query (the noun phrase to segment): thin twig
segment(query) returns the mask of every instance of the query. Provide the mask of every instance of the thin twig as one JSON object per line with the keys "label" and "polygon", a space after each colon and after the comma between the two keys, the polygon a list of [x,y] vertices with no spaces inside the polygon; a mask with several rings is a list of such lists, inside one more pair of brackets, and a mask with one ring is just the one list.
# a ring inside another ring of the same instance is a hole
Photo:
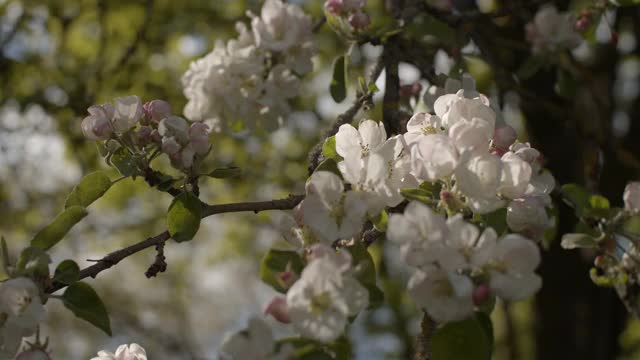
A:
{"label": "thin twig", "polygon": [[313,33],[317,33],[322,27],[326,21],[326,17],[324,16],[321,18],[313,25],[312,30]]}
{"label": "thin twig", "polygon": [[[371,102],[373,94],[371,91],[357,98],[351,107],[342,114],[338,116],[335,122],[324,134],[321,141],[316,144],[309,153],[309,165],[308,172],[310,175],[314,171],[321,161],[322,147],[326,139],[334,135],[338,132],[340,126],[351,122],[357,114],[361,107],[362,107],[366,104]],[[374,83],[380,75],[384,66],[384,64],[381,57],[380,57],[374,66],[369,76],[369,83]]]}
{"label": "thin twig", "polygon": [[[216,214],[224,213],[252,211],[256,213],[260,211],[271,210],[283,210],[292,209],[300,203],[304,197],[303,195],[290,195],[288,198],[268,201],[237,203],[214,205],[210,205],[204,204],[202,215],[203,218]],[[111,253],[101,259],[95,264],[81,270],[79,280],[90,277],[94,278],[101,272],[112,267],[124,259],[147,248],[165,243],[170,237],[169,231],[165,231],[157,235],[127,247]],[[60,282],[55,282],[45,291],[50,294],[68,286]]]}

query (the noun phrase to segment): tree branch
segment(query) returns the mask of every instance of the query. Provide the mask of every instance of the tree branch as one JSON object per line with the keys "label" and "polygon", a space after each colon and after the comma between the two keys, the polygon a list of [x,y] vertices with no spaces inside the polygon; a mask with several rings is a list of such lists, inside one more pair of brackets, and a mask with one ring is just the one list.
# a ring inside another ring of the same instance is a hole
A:
{"label": "tree branch", "polygon": [[[213,205],[204,204],[202,215],[202,219],[215,214],[226,213],[252,211],[256,213],[267,210],[285,210],[292,209],[300,203],[303,199],[305,195],[291,195],[287,198],[267,201],[236,203]],[[111,253],[99,260],[95,264],[81,270],[79,280],[81,280],[89,277],[94,278],[101,272],[112,267],[124,259],[145,249],[155,246],[160,246],[170,239],[170,235],[167,230],[157,235],[127,247]],[[66,284],[55,282],[45,291],[50,294],[68,286]]]}

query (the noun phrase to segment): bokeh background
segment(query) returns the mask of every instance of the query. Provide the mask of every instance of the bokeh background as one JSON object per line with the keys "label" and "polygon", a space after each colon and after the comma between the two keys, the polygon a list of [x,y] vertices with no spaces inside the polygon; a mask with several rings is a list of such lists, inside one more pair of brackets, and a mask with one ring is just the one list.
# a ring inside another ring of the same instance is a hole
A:
{"label": "bokeh background", "polygon": [[[234,22],[247,20],[246,11],[260,12],[260,0],[0,0],[0,234],[5,236],[14,256],[27,244],[31,236],[60,212],[66,195],[83,174],[106,167],[93,142],[83,138],[79,125],[90,105],[111,101],[114,97],[135,94],[146,100],[159,98],[169,101],[179,114],[185,103],[180,80],[190,61],[209,52],[216,40],[235,37]],[[400,66],[401,83],[421,82],[426,88],[433,73],[454,74],[467,70],[475,76],[481,90],[501,100],[506,122],[517,128],[520,139],[540,148],[559,183],[578,182],[609,197],[613,205],[620,205],[625,181],[637,179],[640,168],[640,14],[637,6],[609,12],[570,59],[577,72],[568,96],[555,91],[559,76],[551,66],[515,86],[503,76],[518,69],[529,56],[523,33],[523,23],[534,15],[529,9],[507,21],[488,21],[453,30],[431,18],[417,17],[408,39],[415,51]],[[50,337],[53,359],[88,359],[100,349],[114,350],[121,343],[137,342],[146,348],[150,359],[213,359],[225,333],[242,329],[251,315],[259,314],[274,293],[258,279],[259,260],[268,248],[283,241],[275,226],[278,213],[216,215],[204,220],[198,236],[190,243],[170,243],[165,250],[169,268],[153,280],[143,276],[156,254],[151,250],[132,256],[90,281],[102,297],[112,317],[113,338],[70,315],[57,300],[49,301],[45,335]],[[562,251],[555,241],[545,253],[541,270],[545,287],[534,300],[509,304],[499,303],[493,315],[496,337],[495,360],[640,359],[640,322],[629,318],[613,291],[595,288],[587,274],[593,254]],[[354,90],[343,104],[335,104],[328,92],[332,60],[349,47],[325,25],[317,35],[318,54],[314,59],[314,72],[305,79],[305,87],[285,125],[277,131],[213,135],[212,161],[220,166],[233,165],[243,168],[242,177],[227,179],[203,179],[201,185],[202,196],[210,203],[274,199],[302,191],[307,174],[307,154],[322,132],[354,99]],[[90,209],[90,214],[52,252],[52,267],[68,257],[87,267],[88,261],[161,232],[170,196],[148,188],[141,179],[120,181]],[[387,301],[383,307],[361,314],[351,329],[353,357],[357,359],[410,359],[421,315],[403,292],[408,275],[393,248],[380,241],[371,246]],[[381,51],[379,46],[363,45],[353,50],[350,71],[354,80],[369,69]],[[473,31],[484,32],[495,52],[492,62],[484,61],[467,37]],[[367,8],[375,23],[390,20],[383,0],[370,0]],[[559,233],[572,231],[576,221],[570,210],[560,203]],[[458,4],[487,11],[501,7],[497,1],[454,1]],[[322,0],[297,2],[317,20],[322,16]],[[554,1],[562,9],[579,9],[594,2],[584,1]],[[381,105],[356,117],[381,119]],[[272,322],[277,335],[288,335],[288,329]],[[611,43],[611,28],[618,32],[618,44]],[[384,90],[384,74],[376,84]]]}

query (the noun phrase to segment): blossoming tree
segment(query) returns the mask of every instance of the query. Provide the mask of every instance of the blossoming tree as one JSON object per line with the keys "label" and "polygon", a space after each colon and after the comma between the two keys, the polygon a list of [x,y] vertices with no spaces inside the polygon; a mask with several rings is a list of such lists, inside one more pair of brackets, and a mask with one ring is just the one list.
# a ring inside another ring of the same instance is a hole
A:
{"label": "blossoming tree", "polygon": [[[21,248],[3,237],[0,250],[6,279],[0,286],[0,359],[47,359],[55,357],[44,331],[49,304],[59,302],[67,312],[112,336],[110,313],[94,283],[100,282],[100,275],[135,254],[153,247],[156,255],[145,274],[148,279],[171,271],[168,243],[189,243],[199,232],[202,220],[221,213],[274,211],[273,224],[284,240],[263,252],[257,276],[274,291],[261,313],[253,314],[240,332],[229,332],[214,353],[222,359],[352,359],[351,328],[358,318],[390,304],[399,310],[405,298],[419,313],[419,331],[403,356],[419,359],[491,359],[495,354],[494,309],[538,295],[541,304],[550,299],[545,286],[555,275],[537,268],[556,261],[558,251],[581,251],[592,265],[590,270],[574,274],[589,279],[597,286],[612,288],[631,315],[640,315],[640,183],[634,181],[639,161],[633,151],[617,149],[600,137],[589,150],[594,160],[584,168],[597,174],[584,177],[581,185],[565,181],[578,144],[563,129],[549,138],[537,137],[566,117],[579,115],[582,102],[595,103],[597,112],[610,105],[595,90],[590,52],[595,52],[597,27],[610,31],[603,43],[627,51],[616,29],[624,29],[626,12],[638,10],[636,1],[572,1],[572,7],[540,1],[523,2],[398,0],[326,0],[315,19],[300,5],[278,0],[267,0],[237,23],[235,35],[217,39],[211,52],[191,62],[179,81],[186,103],[183,108],[164,100],[127,95],[102,104],[92,104],[71,124],[87,143],[95,142],[105,166],[89,169],[68,195],[59,214],[32,236],[27,247]],[[306,172],[295,178],[301,190],[279,199],[211,204],[206,198],[206,178],[231,179],[228,190],[234,192],[234,178],[244,170],[235,166],[212,166],[221,152],[220,137],[266,136],[287,125],[308,88],[306,82],[317,68],[324,45],[316,40],[322,30],[344,45],[333,61],[326,88],[334,103],[348,105],[322,133],[316,145],[307,147]],[[51,254],[92,211],[92,204],[110,192],[119,181],[137,180],[170,199],[162,232],[113,251],[82,268],[74,257],[52,263]],[[614,164],[622,157],[636,171],[620,181],[626,188],[608,199],[597,183],[606,176],[601,163]],[[97,352],[95,359],[146,360],[145,344],[132,344]],[[350,64],[367,46],[379,52],[367,69]],[[420,73],[411,83],[404,83],[400,71],[409,64]],[[403,280],[398,282],[386,267],[395,262]],[[577,267],[567,261],[563,264],[572,275]],[[585,125],[578,134],[598,133]],[[560,299],[556,311],[572,304]],[[492,69],[483,79],[478,67]],[[527,118],[528,132],[522,125],[523,114]],[[274,321],[284,325],[272,331]]]}

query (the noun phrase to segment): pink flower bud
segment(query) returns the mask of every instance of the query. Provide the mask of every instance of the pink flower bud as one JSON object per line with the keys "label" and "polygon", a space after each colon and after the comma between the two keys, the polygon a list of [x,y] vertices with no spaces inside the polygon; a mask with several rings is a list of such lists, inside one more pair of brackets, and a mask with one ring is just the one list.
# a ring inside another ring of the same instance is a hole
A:
{"label": "pink flower bud", "polygon": [[264,314],[273,316],[279,322],[287,324],[291,322],[287,305],[285,298],[281,297],[276,297],[265,307]]}
{"label": "pink flower bud", "polygon": [[586,30],[587,30],[590,25],[590,20],[586,18],[581,18],[577,20],[575,26],[576,30],[582,32]]}
{"label": "pink flower bud", "polygon": [[81,124],[81,128],[86,138],[93,140],[107,140],[113,132],[113,127],[106,111],[102,106],[93,106],[88,109],[90,116],[84,118]]}
{"label": "pink flower bud", "polygon": [[209,137],[208,139],[209,131],[209,126],[203,123],[198,122],[191,125],[189,129],[188,133],[192,146],[194,150],[198,155],[202,155],[206,154],[209,150]]}
{"label": "pink flower bud", "polygon": [[153,129],[155,130],[152,130],[151,135],[150,134],[151,140],[155,143],[161,143],[162,141],[162,137],[160,134],[157,129]]}
{"label": "pink flower bud", "polygon": [[594,264],[597,268],[598,267],[602,268],[605,262],[605,258],[602,255],[598,255],[594,260]]}
{"label": "pink flower bud", "polygon": [[336,15],[340,14],[343,10],[343,0],[327,0],[324,5],[325,9],[330,13]]}
{"label": "pink flower bud", "polygon": [[[280,283],[283,287],[287,289],[292,286],[299,277],[296,273],[290,270],[286,270],[288,271],[284,271],[277,274],[277,278]],[[287,267],[290,268],[289,264]]]}
{"label": "pink flower bud", "polygon": [[153,130],[149,127],[147,126],[143,126],[135,132],[136,139],[138,144],[145,145],[149,143],[152,139],[151,135]]}
{"label": "pink flower bud", "polygon": [[490,297],[491,293],[491,289],[485,284],[479,284],[474,290],[472,294],[472,298],[473,302],[476,306],[480,306],[481,305]]}
{"label": "pink flower bud", "polygon": [[361,30],[367,27],[370,23],[370,19],[368,15],[366,13],[362,12],[355,12],[349,16],[348,20],[351,26],[356,30]]}
{"label": "pink flower bud", "polygon": [[517,138],[517,134],[514,128],[508,125],[503,126],[495,129],[494,133],[493,142],[494,146],[500,149],[506,150],[515,142]]}
{"label": "pink flower bud", "polygon": [[176,154],[180,151],[181,147],[179,143],[176,141],[174,137],[164,137],[162,140],[162,151],[167,154],[171,156]]}
{"label": "pink flower bud", "polygon": [[636,211],[640,210],[640,182],[629,182],[625,188],[623,196],[623,200],[625,205],[625,209],[630,210]]}
{"label": "pink flower bud", "polygon": [[171,115],[172,110],[171,106],[168,102],[161,100],[152,100],[152,101],[145,103],[143,107],[146,116],[155,123],[159,123],[163,119]]}

